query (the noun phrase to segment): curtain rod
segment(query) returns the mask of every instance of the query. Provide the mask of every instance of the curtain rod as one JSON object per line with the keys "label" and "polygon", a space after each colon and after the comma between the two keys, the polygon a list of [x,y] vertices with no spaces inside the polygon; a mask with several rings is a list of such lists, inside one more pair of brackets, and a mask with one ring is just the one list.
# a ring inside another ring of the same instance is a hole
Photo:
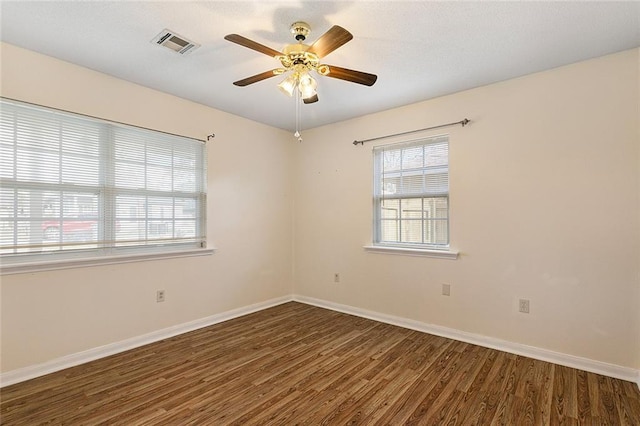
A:
{"label": "curtain rod", "polygon": [[364,145],[365,142],[368,142],[387,138],[391,137],[404,135],[412,133],[434,129],[456,125],[460,124],[464,127],[466,125],[471,121],[465,118],[463,120],[456,122],[439,125],[420,129],[414,130],[393,134],[362,140],[356,140],[352,143],[355,145],[360,144]]}
{"label": "curtain rod", "polygon": [[215,134],[208,135],[206,140],[172,133],[154,129],[144,127],[107,119],[86,114],[75,112],[53,107],[38,104],[34,103],[11,98],[3,96],[0,96],[0,98],[10,101],[32,106],[35,106],[45,108],[65,113],[68,113],[102,121],[142,129],[161,133],[193,140],[205,143],[211,139],[215,137]]}

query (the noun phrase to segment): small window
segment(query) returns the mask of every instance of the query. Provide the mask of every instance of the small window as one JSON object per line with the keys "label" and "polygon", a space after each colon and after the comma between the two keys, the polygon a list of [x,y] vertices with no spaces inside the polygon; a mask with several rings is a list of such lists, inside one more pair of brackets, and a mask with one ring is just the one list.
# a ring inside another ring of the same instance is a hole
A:
{"label": "small window", "polygon": [[374,147],[374,245],[429,249],[449,249],[449,190],[448,167],[448,136],[440,136],[410,142]]}
{"label": "small window", "polygon": [[0,255],[3,264],[54,261],[62,259],[175,251],[205,247],[206,162],[204,142],[155,131],[117,124],[84,116],[2,99],[0,126]]}

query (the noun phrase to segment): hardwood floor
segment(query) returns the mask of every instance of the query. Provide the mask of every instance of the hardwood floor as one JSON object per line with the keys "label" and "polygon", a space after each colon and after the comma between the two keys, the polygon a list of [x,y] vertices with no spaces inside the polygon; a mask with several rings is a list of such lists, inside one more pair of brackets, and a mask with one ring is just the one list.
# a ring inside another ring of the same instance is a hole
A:
{"label": "hardwood floor", "polygon": [[194,424],[217,425],[277,424],[288,425],[401,424],[532,425],[580,424],[587,425],[640,425],[640,390],[632,383],[397,327],[293,302],[5,388],[1,391],[0,416],[2,425],[62,424],[67,425],[187,425]]}

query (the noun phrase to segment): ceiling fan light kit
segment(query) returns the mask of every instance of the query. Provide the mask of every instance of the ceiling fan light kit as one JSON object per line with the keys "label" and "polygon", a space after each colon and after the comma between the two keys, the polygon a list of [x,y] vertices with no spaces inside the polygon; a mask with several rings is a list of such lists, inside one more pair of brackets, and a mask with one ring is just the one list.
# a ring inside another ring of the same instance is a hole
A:
{"label": "ceiling fan light kit", "polygon": [[277,86],[282,92],[291,97],[296,96],[296,130],[294,134],[301,142],[299,127],[299,108],[297,104],[301,101],[306,104],[318,102],[317,88],[318,84],[311,74],[312,70],[320,75],[369,86],[373,85],[377,79],[376,75],[320,63],[321,58],[329,54],[349,41],[353,38],[352,34],[345,29],[336,25],[332,27],[311,45],[303,44],[311,30],[310,26],[306,22],[298,21],[291,24],[290,31],[297,42],[284,47],[281,52],[236,34],[228,34],[225,39],[232,42],[273,57],[279,61],[282,67],[251,76],[233,83],[234,85],[242,87],[279,75],[289,73]]}

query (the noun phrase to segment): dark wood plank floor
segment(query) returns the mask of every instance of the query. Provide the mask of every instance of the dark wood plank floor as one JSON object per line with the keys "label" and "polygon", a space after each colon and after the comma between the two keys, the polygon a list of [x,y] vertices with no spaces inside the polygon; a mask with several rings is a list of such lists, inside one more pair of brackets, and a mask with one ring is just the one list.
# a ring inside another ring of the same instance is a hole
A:
{"label": "dark wood plank floor", "polygon": [[289,303],[2,389],[0,411],[2,425],[62,424],[67,425],[186,425],[195,424],[218,425],[276,424],[289,425],[401,424],[526,425],[580,424],[589,425],[640,425],[640,390],[632,383],[401,328],[298,303]]}

